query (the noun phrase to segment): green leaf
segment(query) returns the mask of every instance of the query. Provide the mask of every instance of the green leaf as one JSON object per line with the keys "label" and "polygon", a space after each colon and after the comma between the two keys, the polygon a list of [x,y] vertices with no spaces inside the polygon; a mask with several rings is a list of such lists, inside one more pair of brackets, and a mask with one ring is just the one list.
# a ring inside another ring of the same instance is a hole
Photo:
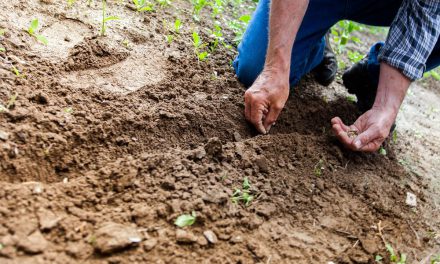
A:
{"label": "green leaf", "polygon": [[209,55],[207,51],[205,51],[203,52],[198,54],[198,58],[200,61],[204,61],[207,57]]}
{"label": "green leaf", "polygon": [[196,213],[193,211],[191,215],[187,214],[180,215],[175,221],[174,224],[180,227],[190,226],[194,224],[196,220]]}
{"label": "green leaf", "polygon": [[433,70],[431,72],[431,76],[435,79],[439,81],[440,79],[440,75],[437,71]]}
{"label": "green leaf", "polygon": [[200,46],[200,37],[196,31],[193,31],[192,35],[193,39],[193,43],[196,48]]}
{"label": "green leaf", "polygon": [[379,154],[380,154],[384,156],[388,155],[387,154],[387,151],[382,147],[381,146],[379,150]]}
{"label": "green leaf", "polygon": [[37,29],[39,24],[39,23],[38,19],[33,19],[31,22],[30,26],[28,30],[29,34],[33,35]]}
{"label": "green leaf", "polygon": [[240,17],[239,20],[245,23],[248,23],[250,21],[251,17],[250,15],[244,15]]}
{"label": "green leaf", "polygon": [[379,255],[376,255],[375,260],[377,262],[381,262],[379,261],[383,260],[383,257]]}
{"label": "green leaf", "polygon": [[181,26],[181,21],[178,19],[176,19],[174,23],[174,28],[176,33],[179,33]]}
{"label": "green leaf", "polygon": [[35,34],[36,39],[45,45],[48,45],[48,40],[42,35]]}
{"label": "green leaf", "polygon": [[251,186],[249,181],[248,177],[245,177],[243,181],[243,189],[245,190],[249,190]]}
{"label": "green leaf", "polygon": [[104,20],[104,22],[115,20],[119,20],[120,18],[116,16],[109,16],[108,18],[107,16]]}
{"label": "green leaf", "polygon": [[6,50],[4,47],[0,47],[0,52],[5,52]]}

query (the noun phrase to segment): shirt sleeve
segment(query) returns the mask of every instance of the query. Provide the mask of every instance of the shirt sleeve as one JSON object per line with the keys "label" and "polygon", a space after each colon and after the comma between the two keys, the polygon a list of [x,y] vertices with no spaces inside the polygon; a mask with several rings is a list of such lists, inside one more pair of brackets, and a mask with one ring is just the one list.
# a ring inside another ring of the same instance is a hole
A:
{"label": "shirt sleeve", "polygon": [[437,43],[440,33],[440,0],[404,0],[392,24],[386,40],[385,44],[381,49],[379,53],[378,59],[398,69],[411,80],[415,80],[421,78],[426,68],[426,61]]}

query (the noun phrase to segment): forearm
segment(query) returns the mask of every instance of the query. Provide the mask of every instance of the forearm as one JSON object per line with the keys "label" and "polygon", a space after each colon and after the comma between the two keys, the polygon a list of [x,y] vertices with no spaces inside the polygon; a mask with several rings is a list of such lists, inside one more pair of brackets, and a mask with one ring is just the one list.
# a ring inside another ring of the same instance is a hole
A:
{"label": "forearm", "polygon": [[373,108],[389,111],[395,116],[396,116],[403,101],[409,87],[411,80],[400,72],[399,70],[383,62],[382,62],[380,66],[380,75],[378,88]]}
{"label": "forearm", "polygon": [[265,65],[265,70],[275,70],[287,75],[287,78],[290,70],[290,65],[292,49],[295,39],[308,5],[309,0],[272,0],[270,11],[269,42]]}

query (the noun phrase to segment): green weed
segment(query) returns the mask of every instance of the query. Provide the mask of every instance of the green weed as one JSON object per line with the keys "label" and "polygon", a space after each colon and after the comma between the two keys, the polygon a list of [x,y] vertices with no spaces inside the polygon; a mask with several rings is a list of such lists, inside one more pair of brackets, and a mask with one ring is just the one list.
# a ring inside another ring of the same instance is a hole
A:
{"label": "green weed", "polygon": [[231,199],[233,203],[237,203],[240,201],[244,201],[242,202],[246,205],[244,206],[249,206],[254,199],[254,196],[252,195],[250,190],[251,186],[249,181],[247,177],[245,177],[243,181],[242,188],[243,189],[237,188],[236,188],[233,194]]}
{"label": "green weed", "polygon": [[37,32],[39,25],[39,20],[37,19],[33,19],[30,24],[29,28],[27,30],[28,34],[35,38],[40,42],[47,46],[48,42],[48,41],[44,36],[37,34]]}
{"label": "green weed", "polygon": [[162,7],[168,6],[171,5],[171,0],[156,0],[157,3]]}
{"label": "green weed", "polygon": [[193,7],[193,19],[196,21],[200,21],[200,13],[203,8],[209,4],[209,1],[205,0],[191,0]]}
{"label": "green weed", "polygon": [[203,61],[206,60],[207,56],[209,55],[207,51],[201,51],[206,45],[206,43],[203,43],[198,33],[194,30],[192,33],[193,43],[194,51],[196,54],[199,61]]}
{"label": "green weed", "polygon": [[[2,29],[1,27],[0,30],[0,37],[3,36],[6,31],[7,30]],[[0,44],[0,52],[4,52],[7,50],[2,46]]]}
{"label": "green weed", "polygon": [[249,15],[244,15],[235,20],[231,20],[228,25],[230,29],[234,32],[235,36],[234,40],[232,41],[237,43],[240,42],[242,38],[246,28],[251,18],[251,16]]}
{"label": "green weed", "polygon": [[108,16],[107,18],[106,11],[106,0],[102,0],[102,21],[100,33],[101,36],[104,36],[106,32],[107,26],[106,28],[106,23],[109,21],[115,20],[119,20],[119,17],[115,16]]}
{"label": "green weed", "polygon": [[338,22],[336,25],[331,28],[331,34],[333,35],[333,39],[337,45],[336,52],[339,54],[341,54],[345,48],[346,44],[351,41],[356,43],[360,43],[360,39],[352,35],[353,32],[362,30],[362,27],[357,23],[351,21],[345,20]]}
{"label": "green weed", "polygon": [[180,32],[180,28],[181,30],[182,26],[181,20],[177,19],[176,19],[174,23],[174,32],[177,34],[181,33]]}
{"label": "green weed", "polygon": [[135,5],[137,11],[139,12],[150,11],[154,11],[154,7],[153,4],[145,0],[132,0],[134,5]]}
{"label": "green weed", "polygon": [[319,177],[319,175],[320,177],[325,169],[324,164],[324,162],[321,158],[316,165],[314,167],[314,174]]}
{"label": "green weed", "polygon": [[391,263],[400,264],[405,264],[407,259],[407,258],[406,254],[402,253],[399,258],[398,254],[396,254],[393,248],[390,244],[387,244],[385,245],[386,249],[390,255],[390,261]]}
{"label": "green weed", "polygon": [[357,100],[356,96],[352,95],[349,95],[346,97],[347,101],[354,103],[358,102],[357,101]]}
{"label": "green weed", "polygon": [[25,78],[25,75],[21,73],[20,72],[14,65],[13,67],[12,65],[11,70],[17,77],[21,78]]}
{"label": "green weed", "polygon": [[378,151],[378,153],[384,156],[388,155],[387,154],[387,151],[381,146]]}
{"label": "green weed", "polygon": [[396,128],[392,133],[392,140],[395,145],[397,142],[398,136]]}
{"label": "green weed", "polygon": [[436,264],[440,263],[440,254],[438,254],[438,255],[431,258],[430,263],[431,264]]}
{"label": "green weed", "polygon": [[440,81],[440,75],[439,68],[435,69],[434,69],[428,72],[424,73],[423,77],[426,78],[432,77],[433,78],[438,81]]}
{"label": "green weed", "polygon": [[7,110],[8,109],[11,109],[14,105],[15,107],[15,103],[18,96],[18,93],[16,93],[10,97],[6,105]]}
{"label": "green weed", "polygon": [[180,227],[190,226],[194,224],[196,220],[196,214],[193,210],[191,215],[187,214],[180,215],[175,221],[174,224]]}
{"label": "green weed", "polygon": [[348,50],[347,53],[348,58],[352,63],[356,63],[363,59],[364,55],[363,55],[356,51],[352,51]]}

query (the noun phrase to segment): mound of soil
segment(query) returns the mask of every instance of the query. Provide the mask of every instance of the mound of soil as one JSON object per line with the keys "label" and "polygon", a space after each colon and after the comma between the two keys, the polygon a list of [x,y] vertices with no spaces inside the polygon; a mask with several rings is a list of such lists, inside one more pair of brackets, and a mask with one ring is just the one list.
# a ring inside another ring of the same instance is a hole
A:
{"label": "mound of soil", "polygon": [[[0,0],[3,9],[0,26],[8,31],[0,41],[7,51],[0,54],[0,97],[7,108],[0,115],[0,181],[0,262],[5,263],[326,263],[373,263],[375,255],[387,256],[384,243],[390,243],[397,251],[407,253],[411,263],[421,260],[439,245],[438,237],[430,235],[440,227],[438,219],[425,218],[421,212],[434,210],[421,177],[406,172],[397,161],[390,144],[388,155],[353,153],[342,148],[330,131],[330,119],[337,115],[352,122],[357,116],[355,105],[344,99],[324,100],[320,94],[323,88],[307,78],[298,86],[270,135],[260,136],[244,121],[243,87],[235,78],[230,63],[236,52],[222,47],[210,55],[206,62],[198,62],[191,43],[191,27],[186,28],[169,44],[164,37],[168,32],[162,21],[173,21],[177,15],[184,25],[191,25],[193,19],[184,13],[189,7],[188,2],[180,2],[152,13],[136,13],[124,6],[110,5],[107,11],[125,19],[119,23],[111,24],[106,37],[87,36],[64,48],[62,56],[46,57],[49,52],[34,48],[36,40],[22,32],[21,21],[40,16],[47,27],[71,22],[73,17],[87,28],[96,27],[100,12],[99,6],[88,7],[80,3],[67,10],[63,3],[31,1],[26,4]],[[249,205],[231,199],[247,177],[250,183],[249,192],[254,198]],[[195,211],[196,224],[183,228],[176,227],[173,222],[180,215]],[[418,207],[409,207],[405,202],[408,191],[417,196]],[[21,78],[10,71],[12,65],[21,72]],[[334,92],[341,87],[337,82],[330,90]],[[16,101],[9,100],[17,93]],[[17,23],[8,22],[18,17]],[[209,21],[201,25],[212,26]]]}

